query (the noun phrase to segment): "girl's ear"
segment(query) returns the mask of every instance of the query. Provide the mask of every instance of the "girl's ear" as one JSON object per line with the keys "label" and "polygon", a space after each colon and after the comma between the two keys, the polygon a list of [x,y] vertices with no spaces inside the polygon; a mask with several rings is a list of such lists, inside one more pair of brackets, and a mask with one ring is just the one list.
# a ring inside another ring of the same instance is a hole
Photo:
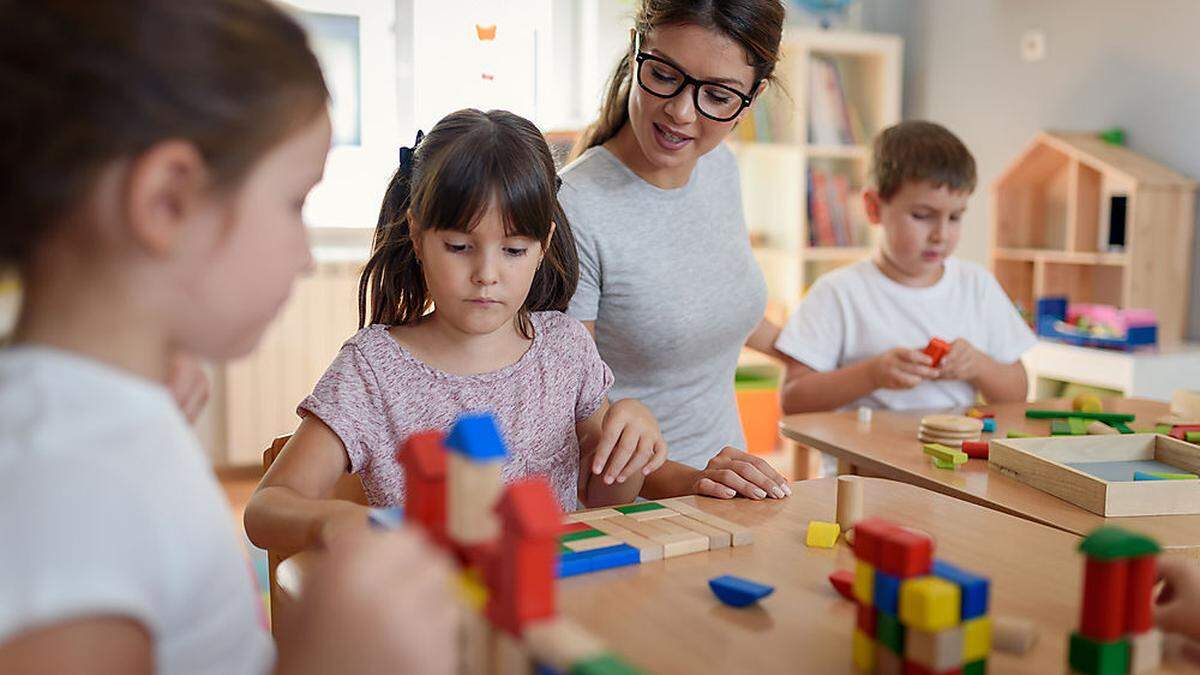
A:
{"label": "girl's ear", "polygon": [[415,221],[411,208],[406,210],[405,216],[408,223],[408,234],[413,247],[413,251],[419,263],[423,254],[422,248],[423,246],[423,240],[422,233],[416,221]]}
{"label": "girl's ear", "polygon": [[204,205],[208,194],[208,171],[202,156],[194,145],[187,141],[171,140],[156,144],[138,156],[130,163],[124,186],[125,217],[132,240],[154,256],[167,256],[176,251],[192,233],[187,226]]}
{"label": "girl's ear", "polygon": [[876,189],[869,188],[863,191],[864,208],[867,218],[870,223],[878,226],[881,222],[881,205],[882,201]]}

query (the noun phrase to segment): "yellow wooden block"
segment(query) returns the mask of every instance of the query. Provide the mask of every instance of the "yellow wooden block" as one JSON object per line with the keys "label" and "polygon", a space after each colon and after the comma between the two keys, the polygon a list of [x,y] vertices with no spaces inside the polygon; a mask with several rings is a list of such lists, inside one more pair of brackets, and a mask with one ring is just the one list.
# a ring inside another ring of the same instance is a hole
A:
{"label": "yellow wooden block", "polygon": [[858,602],[866,606],[873,606],[875,570],[871,564],[861,560],[856,561],[855,576],[852,588],[854,595]]}
{"label": "yellow wooden block", "polygon": [[900,587],[900,618],[903,625],[929,632],[937,632],[959,624],[961,605],[961,592],[959,586],[947,580],[931,576],[923,576],[902,581]]}
{"label": "yellow wooden block", "polygon": [[836,523],[832,523],[820,521],[810,521],[808,525],[806,537],[806,545],[810,547],[831,548],[835,545],[840,532],[840,526]]}
{"label": "yellow wooden block", "polygon": [[988,657],[991,651],[992,637],[992,628],[990,616],[984,616],[963,622],[963,662],[968,663]]}
{"label": "yellow wooden block", "polygon": [[853,659],[855,665],[859,671],[868,673],[874,672],[876,643],[872,638],[856,628],[853,633],[852,643]]}
{"label": "yellow wooden block", "polygon": [[458,573],[457,584],[458,597],[470,608],[478,612],[483,610],[488,598],[488,591],[481,579],[478,570],[468,569]]}

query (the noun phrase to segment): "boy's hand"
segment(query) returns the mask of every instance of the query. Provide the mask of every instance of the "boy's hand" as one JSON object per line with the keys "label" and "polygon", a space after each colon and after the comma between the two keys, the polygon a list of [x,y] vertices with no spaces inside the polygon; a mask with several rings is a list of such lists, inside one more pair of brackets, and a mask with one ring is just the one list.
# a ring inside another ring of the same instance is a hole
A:
{"label": "boy's hand", "polygon": [[[1154,607],[1155,621],[1160,628],[1166,632],[1182,634],[1194,640],[1200,640],[1200,568],[1187,562],[1163,557],[1158,560],[1160,578],[1164,584]],[[1196,654],[1198,663],[1200,661],[1200,654]]]}
{"label": "boy's hand", "polygon": [[316,565],[302,597],[295,630],[287,633],[295,637],[280,645],[280,673],[321,673],[336,672],[450,675],[455,669],[458,613],[450,589],[450,564],[415,531],[404,528],[388,532],[361,530],[338,537]]}
{"label": "boy's hand", "polygon": [[940,372],[932,367],[932,358],[918,350],[902,348],[895,348],[877,356],[872,360],[871,375],[876,389],[910,389],[917,386],[923,381],[937,378]]}
{"label": "boy's hand", "polygon": [[779,499],[792,495],[792,491],[785,478],[764,460],[732,447],[726,447],[709,461],[704,470],[700,471],[692,489],[695,494],[726,499],[735,497],[738,493],[749,498],[759,500],[769,496]]}
{"label": "boy's hand", "polygon": [[979,376],[981,367],[987,357],[967,340],[960,338],[953,342],[950,349],[943,357],[939,365],[939,379],[972,382]]}
{"label": "boy's hand", "polygon": [[634,399],[623,399],[610,405],[601,425],[600,439],[595,449],[591,470],[594,475],[604,475],[605,484],[622,483],[637,472],[647,475],[661,467],[668,457],[667,445],[661,434],[655,417],[645,405]]}

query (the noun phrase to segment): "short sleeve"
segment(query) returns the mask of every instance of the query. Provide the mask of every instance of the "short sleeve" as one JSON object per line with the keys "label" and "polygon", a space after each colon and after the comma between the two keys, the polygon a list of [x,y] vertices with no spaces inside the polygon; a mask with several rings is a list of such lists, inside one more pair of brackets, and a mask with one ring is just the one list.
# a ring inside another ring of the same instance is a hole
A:
{"label": "short sleeve", "polygon": [[985,313],[984,325],[989,326],[986,351],[992,358],[1001,363],[1008,364],[1016,362],[1024,353],[1036,344],[1036,338],[1019,313],[1013,302],[1003,290],[993,275],[984,271],[984,298],[982,306]]}
{"label": "short sleeve", "polygon": [[823,280],[818,280],[786,323],[775,343],[777,350],[819,372],[829,371],[838,367],[846,332],[843,316],[834,287]]}
{"label": "short sleeve", "polygon": [[345,447],[349,460],[351,473],[357,473],[368,465],[372,456],[372,448],[386,447],[388,434],[384,403],[377,376],[360,347],[352,342],[344,345],[332,363],[316,384],[312,393],[299,404],[297,412],[301,417],[311,414],[317,417],[337,435]]}
{"label": "short sleeve", "polygon": [[161,636],[168,621],[166,603],[173,585],[167,575],[174,573],[163,558],[172,554],[154,522],[153,504],[139,504],[134,496],[142,486],[99,461],[43,466],[46,462],[32,460],[0,477],[0,580],[0,643],[23,631],[88,616],[117,616],[131,619],[144,626],[152,636]]}
{"label": "short sleeve", "polygon": [[568,319],[572,326],[570,332],[571,353],[578,355],[580,367],[580,378],[575,410],[575,422],[579,423],[591,417],[601,408],[614,382],[613,372],[601,358],[594,341],[586,328],[576,321]]}
{"label": "short sleeve", "polygon": [[575,293],[570,302],[567,312],[570,316],[580,321],[595,321],[597,317],[602,286],[602,270],[597,243],[593,232],[582,224],[587,221],[577,205],[577,199],[573,187],[565,182],[561,191],[560,200],[574,235],[579,261],[579,277]]}

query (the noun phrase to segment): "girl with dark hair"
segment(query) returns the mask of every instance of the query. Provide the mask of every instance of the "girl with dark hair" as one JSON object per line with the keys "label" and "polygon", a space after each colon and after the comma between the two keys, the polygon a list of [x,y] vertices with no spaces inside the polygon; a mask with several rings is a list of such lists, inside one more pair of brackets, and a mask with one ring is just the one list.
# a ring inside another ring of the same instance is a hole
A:
{"label": "girl with dark hair", "polygon": [[25,293],[12,344],[0,352],[0,673],[206,673],[451,672],[456,608],[446,591],[450,568],[415,532],[353,533],[334,542],[297,608],[298,619],[280,642],[278,662],[252,574],[208,458],[163,385],[176,352],[219,361],[248,353],[284,302],[296,276],[312,264],[300,207],[322,174],[331,134],[325,82],[301,27],[272,4],[261,0],[0,0],[0,127],[8,131],[0,149],[0,269],[16,268]]}
{"label": "girl with dark hair", "polygon": [[718,497],[782,498],[791,492],[786,480],[764,461],[746,453],[734,395],[734,372],[742,345],[775,356],[772,344],[779,329],[764,319],[767,288],[753,256],[743,218],[738,171],[732,153],[721,143],[770,83],[778,57],[785,11],[779,0],[641,0],[627,50],[613,74],[597,121],[582,135],[578,158],[562,170],[561,204],[574,225],[581,266],[580,282],[567,312],[592,330],[601,355],[614,371],[616,394],[641,399],[658,418],[673,461],[647,479],[642,495],[652,498],[692,492]]}
{"label": "girl with dark hair", "polygon": [[369,500],[374,507],[402,503],[405,489],[394,451],[409,434],[428,429],[447,429],[463,411],[494,411],[512,454],[501,471],[506,481],[533,474],[546,476],[565,509],[633,501],[645,476],[665,462],[666,450],[652,415],[636,400],[607,403],[612,376],[583,325],[563,314],[577,283],[578,265],[572,231],[556,199],[557,181],[548,145],[533,123],[506,111],[462,110],[446,117],[402,155],[381,209],[372,254],[361,276],[359,299],[361,329],[342,348],[334,362],[299,407],[302,423],[269,471],[246,510],[246,528],[255,544],[288,552],[316,545],[343,525],[362,526],[366,507],[329,499],[338,478],[348,472],[359,474]]}

